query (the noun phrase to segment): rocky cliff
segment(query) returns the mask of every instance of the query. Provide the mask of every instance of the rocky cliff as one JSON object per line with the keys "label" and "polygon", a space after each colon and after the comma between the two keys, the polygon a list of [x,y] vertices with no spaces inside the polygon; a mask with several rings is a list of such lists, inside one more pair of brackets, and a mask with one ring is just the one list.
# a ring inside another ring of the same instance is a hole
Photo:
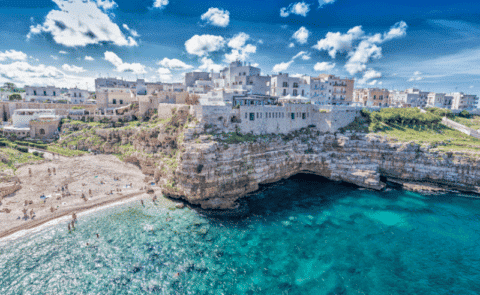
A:
{"label": "rocky cliff", "polygon": [[[236,134],[209,134],[215,131],[207,130],[184,112],[174,111],[172,119],[160,122],[156,125],[122,129],[115,128],[86,131],[88,136],[80,136],[72,135],[78,148],[85,149],[89,148],[103,152],[121,154],[124,160],[135,163],[141,167],[146,174],[150,174],[162,188],[165,195],[180,199],[207,209],[239,210],[241,201],[246,195],[259,189],[260,185],[275,182],[301,172],[316,174],[335,181],[342,181],[373,189],[383,189],[387,179],[401,183],[408,182],[424,183],[437,187],[446,187],[457,190],[480,193],[480,160],[463,154],[438,152],[414,143],[396,142],[383,137],[370,134],[321,134],[314,128],[308,128],[288,135],[244,136]],[[94,138],[99,138],[99,142],[92,142]],[[70,144],[65,139],[64,144]]]}

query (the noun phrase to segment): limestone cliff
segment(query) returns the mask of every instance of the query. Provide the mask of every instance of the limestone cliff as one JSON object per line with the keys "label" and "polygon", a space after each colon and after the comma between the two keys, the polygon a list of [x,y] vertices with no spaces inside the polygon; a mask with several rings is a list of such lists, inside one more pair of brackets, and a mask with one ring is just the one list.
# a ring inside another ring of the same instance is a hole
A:
{"label": "limestone cliff", "polygon": [[[208,134],[212,132],[180,110],[174,110],[172,119],[162,121],[147,128],[143,125],[133,128],[118,129],[114,128],[86,130],[88,136],[68,135],[76,137],[76,148],[121,154],[124,160],[135,163],[140,166],[145,173],[151,175],[162,188],[166,196],[183,199],[192,204],[198,205],[205,209],[238,209],[240,199],[257,190],[260,185],[275,182],[301,172],[317,174],[335,181],[343,181],[372,189],[381,189],[385,187],[385,179],[403,182],[420,182],[470,192],[480,193],[480,160],[461,154],[437,152],[414,143],[396,142],[371,134],[322,134],[314,128],[308,128],[288,135],[240,136],[239,140],[231,140],[236,134]],[[99,137],[100,142],[95,142],[94,137]],[[69,145],[66,138],[63,143]]]}

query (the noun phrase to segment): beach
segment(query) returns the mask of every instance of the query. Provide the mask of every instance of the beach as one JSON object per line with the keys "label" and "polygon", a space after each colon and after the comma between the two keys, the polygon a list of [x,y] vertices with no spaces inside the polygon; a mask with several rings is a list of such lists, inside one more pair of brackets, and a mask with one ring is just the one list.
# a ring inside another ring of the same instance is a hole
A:
{"label": "beach", "polygon": [[15,172],[22,188],[3,198],[0,208],[0,239],[18,232],[34,228],[59,218],[67,218],[74,213],[78,215],[79,213],[126,201],[145,200],[144,202],[152,202],[153,197],[157,196],[156,203],[167,206],[175,204],[171,201],[162,197],[160,188],[154,185],[151,178],[145,176],[138,166],[122,162],[116,157],[111,155],[87,155],[79,157],[70,158],[64,157],[56,157],[43,163],[24,165]]}

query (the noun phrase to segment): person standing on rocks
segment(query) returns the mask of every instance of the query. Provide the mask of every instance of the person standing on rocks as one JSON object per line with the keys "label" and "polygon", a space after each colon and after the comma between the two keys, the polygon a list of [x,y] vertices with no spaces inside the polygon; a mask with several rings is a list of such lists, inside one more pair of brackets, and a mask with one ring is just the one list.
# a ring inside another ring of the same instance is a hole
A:
{"label": "person standing on rocks", "polygon": [[24,215],[24,219],[27,220],[28,219],[27,212],[28,211],[25,207],[22,211]]}
{"label": "person standing on rocks", "polygon": [[31,168],[29,168],[28,173],[29,173],[29,177],[32,177],[32,172]]}
{"label": "person standing on rocks", "polygon": [[55,176],[56,174],[56,169],[57,168],[53,167],[53,172]]}

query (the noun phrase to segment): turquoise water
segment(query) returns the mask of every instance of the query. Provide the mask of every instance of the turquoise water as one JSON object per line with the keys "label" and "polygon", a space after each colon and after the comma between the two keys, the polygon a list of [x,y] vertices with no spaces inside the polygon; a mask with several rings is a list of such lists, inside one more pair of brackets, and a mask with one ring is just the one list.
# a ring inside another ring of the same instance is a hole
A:
{"label": "turquoise water", "polygon": [[0,246],[0,294],[480,294],[480,200],[453,194],[428,196],[402,191],[374,192],[334,183],[296,177],[282,182],[252,196],[249,201],[253,214],[242,220],[223,220],[204,217],[189,209],[177,210],[160,209],[149,202],[144,209],[140,204],[128,204],[80,218],[75,232],[69,235],[64,224]]}

